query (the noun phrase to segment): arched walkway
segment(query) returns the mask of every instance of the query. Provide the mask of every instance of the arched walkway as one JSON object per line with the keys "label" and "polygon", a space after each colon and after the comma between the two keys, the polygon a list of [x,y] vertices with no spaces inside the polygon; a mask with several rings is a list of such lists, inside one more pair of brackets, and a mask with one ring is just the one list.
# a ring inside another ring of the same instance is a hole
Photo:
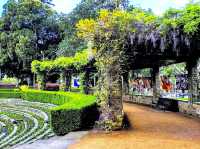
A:
{"label": "arched walkway", "polygon": [[92,132],[84,137],[78,142],[70,147],[70,149],[200,149],[200,120],[193,118],[187,117],[182,114],[178,113],[157,111],[149,107],[139,105],[124,103],[124,109],[128,116],[130,120],[132,126],[129,130],[125,130],[116,132],[113,132],[109,134]]}

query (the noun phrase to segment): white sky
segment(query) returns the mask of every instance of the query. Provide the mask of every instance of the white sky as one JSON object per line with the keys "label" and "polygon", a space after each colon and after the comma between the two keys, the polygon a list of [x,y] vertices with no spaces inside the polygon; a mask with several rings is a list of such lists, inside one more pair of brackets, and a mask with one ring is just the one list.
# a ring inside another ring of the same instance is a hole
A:
{"label": "white sky", "polygon": [[[161,15],[165,10],[171,7],[176,8],[180,8],[186,6],[184,5],[190,1],[191,0],[130,0],[131,4],[133,4],[137,6],[141,6],[141,7],[146,9],[151,8],[157,15]],[[68,13],[74,8],[75,8],[78,3],[80,3],[81,0],[53,0],[53,2],[55,5],[54,9],[59,12]],[[7,0],[0,0],[0,15],[2,11],[2,7],[4,3],[5,4]],[[193,0],[196,1],[198,0]]]}

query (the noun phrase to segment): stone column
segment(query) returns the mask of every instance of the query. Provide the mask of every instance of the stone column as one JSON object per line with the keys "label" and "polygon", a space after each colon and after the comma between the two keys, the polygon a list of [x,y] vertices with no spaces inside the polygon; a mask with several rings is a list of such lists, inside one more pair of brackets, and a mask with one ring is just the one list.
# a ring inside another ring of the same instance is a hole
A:
{"label": "stone column", "polygon": [[65,91],[70,91],[71,89],[71,85],[72,75],[72,71],[70,70],[63,70],[60,75],[60,90]]}
{"label": "stone column", "polygon": [[66,89],[66,75],[65,71],[62,71],[60,75],[60,81],[59,90],[61,91],[65,91]]}
{"label": "stone column", "polygon": [[82,79],[83,79],[82,82],[83,80],[82,84],[83,86],[83,90],[85,94],[89,94],[90,90],[90,86],[89,82],[90,78],[90,71],[86,69],[86,70]]}
{"label": "stone column", "polygon": [[37,75],[37,77],[38,89],[43,90],[47,89],[46,88],[46,72],[39,72]]}
{"label": "stone column", "polygon": [[197,101],[199,97],[198,84],[198,71],[197,67],[198,59],[193,58],[192,60],[191,58],[191,60],[187,62],[188,78],[189,85],[189,89],[188,89],[191,100],[192,98],[191,102],[196,101]]}
{"label": "stone column", "polygon": [[70,91],[71,89],[72,75],[72,70],[68,70],[66,73],[66,83],[65,81],[66,85],[65,91]]}
{"label": "stone column", "polygon": [[99,88],[99,93],[98,97],[100,101],[100,116],[98,124],[99,124],[99,127],[108,130],[113,130],[120,129],[122,126],[123,114],[122,95],[122,86],[121,81],[122,83],[121,77],[120,70],[119,66],[113,65],[112,68],[108,68],[103,71],[101,71],[101,75],[98,82]]}
{"label": "stone column", "polygon": [[113,69],[113,70],[109,72],[108,77],[109,77],[110,93],[110,99],[108,104],[117,115],[121,115],[122,113],[122,108],[123,110],[122,103],[122,80],[121,76],[118,71],[120,70],[118,69]]}
{"label": "stone column", "polygon": [[159,100],[160,94],[160,81],[159,70],[159,66],[155,66],[151,69],[154,69],[152,71],[152,75],[153,81],[152,79],[153,87],[153,102],[157,102]]}

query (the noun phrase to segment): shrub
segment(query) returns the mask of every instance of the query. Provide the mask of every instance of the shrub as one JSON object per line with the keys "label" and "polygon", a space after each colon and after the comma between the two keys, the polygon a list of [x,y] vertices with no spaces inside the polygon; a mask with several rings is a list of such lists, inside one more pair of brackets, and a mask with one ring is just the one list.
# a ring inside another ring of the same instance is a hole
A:
{"label": "shrub", "polygon": [[96,98],[95,96],[85,95],[80,93],[64,92],[58,92],[34,90],[28,89],[26,89],[22,91],[22,98],[26,100],[50,103],[58,105],[58,106],[52,109],[51,110],[51,125],[54,132],[58,135],[63,135],[71,131],[76,130],[83,128],[88,128],[94,125],[94,124],[98,117],[98,112],[96,102]]}
{"label": "shrub", "polygon": [[3,98],[19,98],[21,97],[26,100],[33,101],[48,103],[50,103],[58,105],[58,106],[52,109],[51,110],[51,125],[54,132],[58,135],[63,135],[71,131],[81,129],[89,128],[93,126],[95,122],[98,118],[99,114],[97,109],[96,98],[95,96],[87,95],[79,93],[66,92],[46,91],[37,90],[29,89],[25,86],[20,86],[20,90],[14,89],[0,89],[0,97]]}
{"label": "shrub", "polygon": [[2,80],[0,82],[6,84],[17,84],[18,81],[17,78],[13,77],[8,77],[5,75],[3,79],[2,77]]}
{"label": "shrub", "polygon": [[71,131],[85,128],[89,128],[93,126],[95,122],[98,118],[98,113],[97,106],[94,99],[87,100],[83,99],[84,100],[76,100],[73,102],[68,103],[58,107],[52,109],[51,111],[51,115],[52,119],[51,124],[54,132],[58,135],[63,135]]}
{"label": "shrub", "polygon": [[21,96],[21,92],[17,89],[0,89],[0,98],[20,98]]}

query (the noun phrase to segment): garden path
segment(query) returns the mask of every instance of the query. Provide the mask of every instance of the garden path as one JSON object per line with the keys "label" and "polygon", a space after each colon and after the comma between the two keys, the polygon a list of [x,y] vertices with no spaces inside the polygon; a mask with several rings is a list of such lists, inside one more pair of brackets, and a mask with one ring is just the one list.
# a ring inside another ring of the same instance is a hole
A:
{"label": "garden path", "polygon": [[78,131],[76,132],[72,132],[64,136],[55,136],[49,139],[43,140],[39,140],[31,144],[25,144],[15,148],[13,149],[64,149],[68,148],[68,146],[81,138],[82,136],[87,134],[89,132],[85,131]]}
{"label": "garden path", "polygon": [[127,130],[113,132],[108,134],[102,132],[98,132],[92,131],[87,135],[83,137],[80,141],[75,144],[70,145],[69,149],[200,149],[200,120],[195,118],[187,117],[180,113],[166,112],[156,110],[149,107],[138,105],[126,103],[124,105],[124,109],[127,114],[132,126],[133,127]]}

